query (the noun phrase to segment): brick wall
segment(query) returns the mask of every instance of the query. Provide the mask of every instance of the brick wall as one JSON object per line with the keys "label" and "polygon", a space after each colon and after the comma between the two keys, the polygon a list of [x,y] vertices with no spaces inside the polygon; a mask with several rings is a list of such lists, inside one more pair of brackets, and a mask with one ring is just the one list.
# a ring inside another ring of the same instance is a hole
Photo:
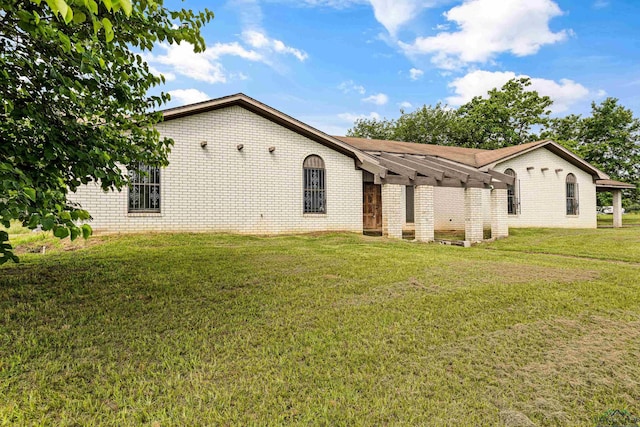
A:
{"label": "brick wall", "polygon": [[381,189],[382,203],[382,226],[383,234],[392,238],[402,238],[402,230],[406,217],[406,206],[403,206],[403,201],[407,200],[403,196],[406,192],[405,186],[390,184],[383,184]]}
{"label": "brick wall", "polygon": [[[574,228],[593,228],[597,227],[596,206],[596,192],[592,176],[543,147],[496,165],[495,170],[502,172],[509,168],[514,170],[520,183],[520,213],[516,215],[508,215],[509,227],[551,227]],[[576,176],[579,187],[579,215],[566,215],[566,178],[568,173],[572,173]],[[534,169],[527,170],[530,166]]]}
{"label": "brick wall", "polygon": [[[83,186],[71,198],[90,212],[94,218],[91,224],[95,230],[115,231],[170,230],[206,231],[221,231],[256,234],[267,234],[327,230],[362,231],[362,171],[356,170],[354,160],[238,106],[223,108],[158,124],[160,134],[175,139],[175,144],[169,156],[170,165],[161,172],[161,213],[128,214],[127,210],[128,202],[128,191],[104,193],[95,185]],[[325,161],[327,214],[303,214],[303,180],[302,165],[305,158],[312,154],[319,155]],[[207,141],[206,149],[201,147],[200,141]],[[237,150],[238,143],[245,145],[242,151]],[[269,146],[276,146],[273,154],[268,151]]]}
{"label": "brick wall", "polygon": [[[546,149],[541,148],[496,165],[495,170],[501,172],[509,168],[514,170],[520,183],[520,214],[507,216],[509,227],[551,227],[574,228],[593,228],[597,227],[596,216],[596,194],[592,176]],[[435,230],[464,230],[464,188],[435,187]],[[572,173],[576,176],[579,187],[579,215],[566,215],[566,193],[565,181],[568,173]],[[490,191],[484,189],[482,197],[484,228],[491,226]],[[563,169],[557,173],[555,169]],[[528,166],[534,169],[527,170]]]}

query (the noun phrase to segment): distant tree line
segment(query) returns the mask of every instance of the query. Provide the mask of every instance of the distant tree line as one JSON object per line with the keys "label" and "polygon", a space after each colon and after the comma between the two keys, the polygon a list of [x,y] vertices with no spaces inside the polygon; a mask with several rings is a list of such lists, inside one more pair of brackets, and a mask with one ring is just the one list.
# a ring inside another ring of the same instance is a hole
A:
{"label": "distant tree line", "polygon": [[[640,120],[634,116],[632,111],[619,104],[616,98],[607,98],[600,103],[592,102],[590,116],[584,117],[573,114],[563,117],[551,117],[552,99],[527,88],[532,84],[530,78],[516,78],[507,82],[502,88],[490,90],[485,98],[478,96],[456,109],[440,103],[421,107],[412,112],[402,111],[398,119],[357,119],[347,136],[486,149],[495,149],[543,139],[551,139],[574,152],[615,179],[635,184],[637,189],[625,193],[626,205],[640,203]],[[599,202],[609,203],[605,195]]]}

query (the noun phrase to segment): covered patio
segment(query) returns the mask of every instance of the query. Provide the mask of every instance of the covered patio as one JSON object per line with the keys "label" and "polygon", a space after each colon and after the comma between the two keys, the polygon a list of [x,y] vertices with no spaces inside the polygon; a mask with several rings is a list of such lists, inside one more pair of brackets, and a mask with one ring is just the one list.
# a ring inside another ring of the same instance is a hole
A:
{"label": "covered patio", "polygon": [[[464,240],[473,243],[484,240],[484,224],[485,200],[489,199],[491,216],[491,238],[508,237],[507,187],[514,184],[514,177],[491,170],[483,173],[475,168],[435,156],[375,150],[365,150],[369,154],[375,156],[380,167],[376,170],[370,170],[363,173],[363,221],[365,230],[380,230],[382,235],[399,239],[403,237],[403,226],[407,215],[413,219],[416,240],[423,242],[434,241],[435,219],[434,188],[439,187],[464,188]],[[405,203],[403,195],[406,188],[412,189],[412,203]],[[489,192],[489,198],[483,197],[485,192]],[[406,212],[404,206],[413,211]]]}
{"label": "covered patio", "polygon": [[613,220],[613,228],[619,228],[623,226],[622,205],[622,190],[629,189],[635,189],[635,186],[628,183],[607,179],[596,180],[596,190],[598,193],[605,192],[612,192]]}

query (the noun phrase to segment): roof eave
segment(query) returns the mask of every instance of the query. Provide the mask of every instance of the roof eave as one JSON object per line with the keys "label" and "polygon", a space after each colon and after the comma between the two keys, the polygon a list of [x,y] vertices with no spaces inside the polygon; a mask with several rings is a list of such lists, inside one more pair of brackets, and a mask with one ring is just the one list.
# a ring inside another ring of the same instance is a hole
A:
{"label": "roof eave", "polygon": [[239,106],[255,113],[271,121],[343,154],[353,158],[359,163],[372,163],[377,164],[375,157],[369,155],[284,113],[241,93],[236,94],[194,104],[169,109],[161,111],[164,121],[168,121],[191,115],[234,106]]}

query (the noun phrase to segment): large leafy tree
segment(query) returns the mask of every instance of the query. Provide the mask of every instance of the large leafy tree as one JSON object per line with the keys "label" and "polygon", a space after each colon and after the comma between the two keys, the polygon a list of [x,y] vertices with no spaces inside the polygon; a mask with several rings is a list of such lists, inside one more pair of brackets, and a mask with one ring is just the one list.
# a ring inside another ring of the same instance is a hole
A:
{"label": "large leafy tree", "polygon": [[[161,138],[154,126],[162,117],[148,112],[168,101],[168,95],[148,96],[149,89],[163,81],[161,77],[155,76],[141,57],[141,52],[151,50],[156,42],[191,43],[197,52],[206,48],[199,29],[214,16],[211,11],[169,10],[158,0],[0,0],[0,224],[7,228],[14,219],[31,228],[41,227],[62,238],[91,234],[90,226],[77,226],[78,222],[89,218],[89,213],[70,203],[67,196],[81,185],[95,181],[105,190],[121,189],[129,183],[121,165],[134,166],[140,164],[165,165],[172,140]],[[0,230],[0,264],[16,258],[9,245],[7,232]]]}
{"label": "large leafy tree", "polygon": [[353,128],[349,129],[347,135],[364,138],[379,139],[446,145],[456,143],[455,135],[458,128],[456,111],[448,106],[439,103],[434,106],[426,105],[411,112],[400,111],[402,115],[397,119],[358,119],[354,124]]}
{"label": "large leafy tree", "polygon": [[[607,98],[599,104],[593,102],[591,106],[591,115],[584,118],[574,115],[552,120],[544,135],[561,143],[576,152],[586,160],[598,167],[615,179],[622,180],[640,186],[640,120],[634,117],[632,111],[619,104],[616,98]],[[640,193],[636,190],[627,193],[635,202],[639,202]],[[605,196],[600,196],[600,203],[609,203]]]}
{"label": "large leafy tree", "polygon": [[473,148],[492,149],[521,144],[538,139],[537,130],[547,124],[551,113],[550,108],[553,102],[548,96],[541,96],[535,91],[527,89],[532,84],[530,78],[514,78],[505,83],[501,89],[493,89],[489,91],[487,97],[475,97],[469,102],[458,109],[459,125],[460,132],[458,136],[457,145]]}
{"label": "large leafy tree", "polygon": [[372,139],[391,140],[395,140],[396,130],[397,124],[396,120],[368,118],[355,119],[354,126],[347,131],[347,136]]}
{"label": "large leafy tree", "polygon": [[456,110],[439,103],[434,106],[426,106],[409,113],[402,111],[399,119],[364,119],[356,121],[353,128],[348,131],[348,135],[368,138],[387,139],[444,145],[455,145],[472,148],[494,149],[523,143],[538,139],[537,131],[549,122],[550,108],[553,102],[548,96],[541,96],[535,91],[529,89],[532,81],[528,78],[516,78],[507,82],[502,88],[490,90],[486,97],[476,97]]}

